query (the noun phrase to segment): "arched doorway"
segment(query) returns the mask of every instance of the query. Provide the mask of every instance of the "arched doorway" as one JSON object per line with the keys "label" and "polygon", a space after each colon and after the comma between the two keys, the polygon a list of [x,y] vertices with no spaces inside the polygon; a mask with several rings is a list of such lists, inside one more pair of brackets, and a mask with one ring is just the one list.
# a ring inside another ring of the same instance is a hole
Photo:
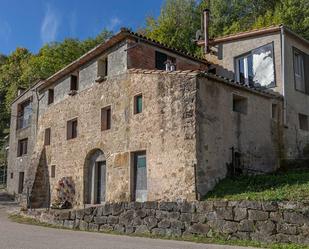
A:
{"label": "arched doorway", "polygon": [[99,149],[95,149],[90,152],[86,158],[84,179],[85,181],[85,204],[100,204],[105,202],[106,194],[106,159],[104,153]]}

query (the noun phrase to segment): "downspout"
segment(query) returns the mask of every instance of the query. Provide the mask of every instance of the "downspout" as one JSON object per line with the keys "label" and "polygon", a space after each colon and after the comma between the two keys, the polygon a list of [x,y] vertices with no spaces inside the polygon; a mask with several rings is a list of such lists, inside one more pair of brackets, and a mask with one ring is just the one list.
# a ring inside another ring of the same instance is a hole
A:
{"label": "downspout", "polygon": [[283,104],[283,123],[284,127],[287,127],[287,106],[285,88],[285,36],[284,27],[285,26],[281,25],[281,70],[282,86]]}

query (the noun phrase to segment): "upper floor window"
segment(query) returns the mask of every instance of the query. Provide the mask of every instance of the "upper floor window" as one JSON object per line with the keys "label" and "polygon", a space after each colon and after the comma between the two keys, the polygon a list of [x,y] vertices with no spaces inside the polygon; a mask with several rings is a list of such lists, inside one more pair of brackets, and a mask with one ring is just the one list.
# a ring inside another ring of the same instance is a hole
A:
{"label": "upper floor window", "polygon": [[26,138],[18,141],[17,156],[20,157],[27,154],[28,140],[28,138]]}
{"label": "upper floor window", "polygon": [[70,84],[70,90],[73,91],[77,91],[78,89],[78,76],[76,75],[71,75]]}
{"label": "upper floor window", "polygon": [[136,95],[134,98],[134,114],[137,114],[142,112],[143,108],[143,99],[142,94],[138,94],[140,95]]}
{"label": "upper floor window", "polygon": [[176,68],[176,58],[170,56],[164,53],[157,51],[155,53],[155,65],[156,69],[170,71],[174,71]]}
{"label": "upper floor window", "polygon": [[29,99],[25,101],[18,105],[17,109],[17,129],[20,129],[28,127],[30,125],[32,113],[32,104],[31,99]]}
{"label": "upper floor window", "polygon": [[48,89],[48,105],[53,103],[54,101],[54,89]]}
{"label": "upper floor window", "polygon": [[97,79],[102,78],[106,78],[104,77],[108,76],[108,58],[106,57],[107,58],[102,58],[98,60],[97,76],[99,78]]}
{"label": "upper floor window", "polygon": [[67,122],[67,140],[76,138],[77,136],[77,128],[78,122],[76,117],[75,119],[73,119]]}
{"label": "upper floor window", "polygon": [[268,88],[275,87],[275,77],[274,64],[273,47],[272,43],[255,49],[249,52],[244,55],[235,58],[235,70],[236,80],[241,83],[252,86],[257,87],[264,87]]}
{"label": "upper floor window", "polygon": [[309,94],[309,83],[307,82],[307,87],[306,85],[306,81],[308,81],[309,81],[309,79],[306,79],[306,74],[305,76],[306,70],[309,70],[309,65],[306,65],[306,55],[298,50],[294,48],[293,54],[294,58],[294,74],[295,86],[296,90]]}

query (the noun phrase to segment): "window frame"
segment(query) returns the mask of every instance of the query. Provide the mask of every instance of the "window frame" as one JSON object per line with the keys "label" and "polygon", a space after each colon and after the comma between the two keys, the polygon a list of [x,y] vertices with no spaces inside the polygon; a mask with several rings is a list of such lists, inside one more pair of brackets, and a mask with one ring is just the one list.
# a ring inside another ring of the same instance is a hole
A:
{"label": "window frame", "polygon": [[[308,132],[309,130],[309,116],[301,113],[298,113],[299,129],[303,131]],[[305,128],[302,126],[301,117],[305,119],[306,123],[305,126],[306,126]]]}
{"label": "window frame", "polygon": [[[237,113],[245,115],[249,115],[248,114],[249,98],[245,96],[241,95],[237,93],[232,93],[232,111],[233,113]],[[235,100],[240,101],[245,101],[245,109],[244,111],[240,110],[237,110],[236,106],[235,105]]]}
{"label": "window frame", "polygon": [[[111,129],[112,121],[112,109],[110,104],[109,106],[108,106],[101,108],[101,131],[111,130],[109,129]],[[104,115],[102,115],[106,112],[106,116]],[[106,117],[104,118],[103,116],[104,116]]]}
{"label": "window frame", "polygon": [[18,139],[17,152],[17,157],[22,157],[26,155],[27,155],[28,151],[28,138],[24,138],[19,140]]}
{"label": "window frame", "polygon": [[44,138],[44,144],[45,146],[49,146],[51,143],[51,128],[47,128],[45,129]]}
{"label": "window frame", "polygon": [[[137,94],[134,97],[134,108],[133,112],[135,116],[136,115],[142,113],[144,109],[144,101],[143,94],[141,93]],[[138,109],[139,109],[138,106],[138,99],[141,98],[142,104],[140,112]]]}
{"label": "window frame", "polygon": [[50,178],[55,178],[56,174],[56,165],[51,165],[51,168],[50,171],[51,169],[50,174]]}
{"label": "window frame", "polygon": [[50,89],[48,89],[48,103],[46,104],[51,105],[53,102],[54,104],[54,89],[52,88]]}
{"label": "window frame", "polygon": [[[106,78],[108,75],[108,56],[104,56],[106,57],[99,58],[97,64],[98,62],[97,69],[97,78]],[[103,72],[103,73],[101,72],[102,70],[100,66],[100,65],[103,66],[101,65],[102,63],[104,67]]]}
{"label": "window frame", "polygon": [[[271,89],[277,87],[276,70],[275,54],[274,45],[274,41],[268,43],[252,49],[251,50],[234,57],[234,80],[237,82],[242,83],[240,82],[239,67],[238,60],[244,57],[248,57],[249,55],[253,55],[253,51],[261,48],[265,46],[271,45],[272,47],[273,64],[274,68],[274,85],[270,87],[264,87],[267,89]],[[253,81],[251,85],[249,81],[248,84],[244,83],[243,84],[254,87],[254,83]],[[253,66],[253,62],[252,60],[252,64]]]}
{"label": "window frame", "polygon": [[[70,92],[77,92],[79,89],[79,73],[75,73],[77,74],[71,74],[70,77]],[[75,88],[72,86],[74,86],[73,82],[73,78],[77,79],[76,80],[75,84]]]}
{"label": "window frame", "polygon": [[[305,70],[306,62],[306,56],[309,56],[306,53],[295,47],[292,47],[293,51],[292,51],[293,56],[292,61],[293,59],[293,71],[294,87],[297,92],[300,92],[304,94],[309,95],[309,86],[306,85],[306,74]],[[295,53],[297,53],[302,56],[303,60],[303,77],[304,91],[301,90],[297,88],[296,83],[295,59]]]}
{"label": "window frame", "polygon": [[[20,130],[29,127],[31,122],[33,111],[32,104],[32,98],[30,97],[18,104],[17,105],[16,130]],[[29,113],[27,121],[27,124],[24,125],[24,118],[23,118],[25,115],[25,110],[27,106],[30,106],[31,112],[32,113]],[[21,123],[21,119],[22,121],[22,126]]]}
{"label": "window frame", "polygon": [[[67,121],[67,140],[71,140],[77,138],[78,136],[78,118],[74,118],[72,119]],[[74,129],[73,125],[76,121],[76,128]]]}

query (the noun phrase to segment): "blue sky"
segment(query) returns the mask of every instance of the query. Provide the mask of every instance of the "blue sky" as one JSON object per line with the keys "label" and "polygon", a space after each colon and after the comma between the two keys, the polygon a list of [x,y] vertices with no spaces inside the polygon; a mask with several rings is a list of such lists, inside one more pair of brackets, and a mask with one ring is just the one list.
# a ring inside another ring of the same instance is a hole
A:
{"label": "blue sky", "polygon": [[155,16],[159,15],[161,5],[163,4],[163,0],[0,0],[0,53],[5,54],[9,54],[18,47],[26,47],[31,51],[36,53],[44,43],[54,41],[60,41],[67,37],[83,39],[95,36],[105,27],[116,32],[121,27],[127,27],[135,29],[144,25],[146,16],[150,15]]}

